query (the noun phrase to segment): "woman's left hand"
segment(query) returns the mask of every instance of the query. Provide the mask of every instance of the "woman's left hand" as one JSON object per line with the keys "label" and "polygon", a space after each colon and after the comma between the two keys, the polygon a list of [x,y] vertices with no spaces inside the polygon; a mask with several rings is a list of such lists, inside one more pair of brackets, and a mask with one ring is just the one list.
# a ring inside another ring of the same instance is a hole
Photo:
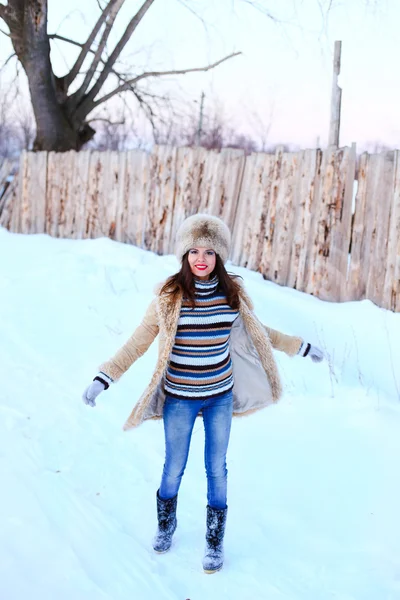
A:
{"label": "woman's left hand", "polygon": [[324,357],[323,353],[319,348],[312,345],[310,345],[310,349],[308,355],[314,363],[315,362],[320,362],[322,361]]}

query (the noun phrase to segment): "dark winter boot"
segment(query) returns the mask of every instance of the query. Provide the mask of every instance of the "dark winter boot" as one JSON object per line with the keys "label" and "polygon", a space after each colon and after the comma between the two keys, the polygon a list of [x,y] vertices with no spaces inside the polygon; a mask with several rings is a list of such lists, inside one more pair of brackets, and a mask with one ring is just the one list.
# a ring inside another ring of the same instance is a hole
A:
{"label": "dark winter boot", "polygon": [[206,544],[205,555],[203,561],[203,568],[205,573],[210,574],[220,570],[223,565],[223,541],[225,530],[227,512],[227,508],[223,509],[218,509],[207,506],[207,521]]}
{"label": "dark winter boot", "polygon": [[155,537],[153,541],[153,549],[158,553],[162,553],[166,552],[171,548],[172,538],[177,526],[176,512],[177,506],[177,495],[173,498],[164,500],[159,497],[159,493],[157,490],[157,505],[158,529]]}

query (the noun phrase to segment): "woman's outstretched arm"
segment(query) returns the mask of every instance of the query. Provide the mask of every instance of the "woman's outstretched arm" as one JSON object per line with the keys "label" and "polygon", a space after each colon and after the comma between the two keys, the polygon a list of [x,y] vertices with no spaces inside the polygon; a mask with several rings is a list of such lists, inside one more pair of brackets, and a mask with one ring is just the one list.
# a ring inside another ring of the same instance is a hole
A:
{"label": "woman's outstretched arm", "polygon": [[284,352],[290,356],[298,355],[304,357],[310,357],[313,362],[321,362],[324,357],[323,352],[318,348],[306,342],[302,338],[295,336],[290,336],[268,327],[264,325],[274,349]]}
{"label": "woman's outstretched arm", "polygon": [[290,336],[273,329],[265,325],[263,325],[267,332],[270,339],[272,345],[274,349],[284,352],[290,356],[295,356],[299,351],[303,343],[302,338],[295,336]]}

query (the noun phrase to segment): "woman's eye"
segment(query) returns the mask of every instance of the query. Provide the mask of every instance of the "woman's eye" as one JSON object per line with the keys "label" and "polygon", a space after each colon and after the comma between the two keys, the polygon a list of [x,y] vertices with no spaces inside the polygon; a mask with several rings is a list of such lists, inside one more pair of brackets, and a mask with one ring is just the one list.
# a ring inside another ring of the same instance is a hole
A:
{"label": "woman's eye", "polygon": [[214,254],[214,251],[207,251],[207,254],[211,256],[215,255]]}
{"label": "woman's eye", "polygon": [[192,250],[191,249],[190,254],[195,254],[198,252],[196,250]]}

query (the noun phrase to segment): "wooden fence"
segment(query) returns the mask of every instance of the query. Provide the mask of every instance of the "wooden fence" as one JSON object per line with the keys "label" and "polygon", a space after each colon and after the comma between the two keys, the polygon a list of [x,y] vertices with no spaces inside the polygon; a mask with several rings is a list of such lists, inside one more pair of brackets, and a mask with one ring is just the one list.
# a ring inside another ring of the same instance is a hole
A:
{"label": "wooden fence", "polygon": [[[233,231],[232,263],[262,272],[267,279],[331,301],[369,299],[382,307],[400,312],[400,152],[396,151],[375,155],[363,154],[357,164],[355,146],[347,149],[307,150],[294,153],[278,151],[274,154],[254,153],[246,157],[241,150],[226,150],[219,153],[198,148],[156,147],[151,154],[142,151],[112,152],[25,153],[21,156],[18,174],[2,195],[2,178],[8,171],[4,163],[0,170],[0,225],[18,233],[47,233],[53,236],[71,238],[90,238],[105,236],[163,254],[173,252],[176,231],[185,217],[198,212],[206,212],[222,217]],[[354,198],[356,168],[358,173],[357,193]]]}

